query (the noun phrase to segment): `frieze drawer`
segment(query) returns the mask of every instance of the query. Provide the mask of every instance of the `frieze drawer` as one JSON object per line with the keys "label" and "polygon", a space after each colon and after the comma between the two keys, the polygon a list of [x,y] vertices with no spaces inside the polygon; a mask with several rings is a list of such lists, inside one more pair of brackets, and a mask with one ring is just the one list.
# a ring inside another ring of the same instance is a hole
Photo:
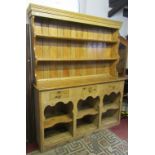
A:
{"label": "frieze drawer", "polygon": [[53,100],[58,99],[65,98],[69,97],[69,90],[58,90],[56,91],[52,91],[48,93],[49,97],[49,100]]}

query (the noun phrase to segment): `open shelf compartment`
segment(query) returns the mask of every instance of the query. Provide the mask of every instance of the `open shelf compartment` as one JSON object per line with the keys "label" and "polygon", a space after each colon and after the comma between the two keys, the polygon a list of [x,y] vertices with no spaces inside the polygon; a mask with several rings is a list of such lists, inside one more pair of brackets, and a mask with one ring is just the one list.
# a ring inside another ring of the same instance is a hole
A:
{"label": "open shelf compartment", "polygon": [[121,96],[120,92],[117,93],[113,92],[108,95],[105,95],[103,99],[103,108],[102,112],[106,112],[108,110],[113,109],[113,110],[121,108],[120,107],[120,100]]}
{"label": "open shelf compartment", "polygon": [[70,139],[72,136],[72,122],[70,123],[60,123],[46,129],[44,129],[44,137],[46,141],[48,141],[55,142],[55,143],[60,141],[64,141],[66,139]]}
{"label": "open shelf compartment", "polygon": [[92,130],[97,129],[98,125],[98,115],[87,115],[79,119],[77,119],[77,135],[80,134],[84,134],[85,133],[86,135],[87,132],[91,132]]}
{"label": "open shelf compartment", "polygon": [[71,122],[72,120],[72,112],[73,106],[72,102],[67,102],[69,103],[65,104],[62,102],[58,102],[55,106],[51,107],[53,106],[47,106],[44,111],[45,120],[44,123],[44,128],[48,128],[55,125],[55,124],[60,123],[64,123]]}
{"label": "open shelf compartment", "polygon": [[78,106],[78,113],[77,118],[81,118],[85,116],[86,115],[90,114],[92,115],[96,115],[98,112],[99,98],[99,97],[94,98],[90,96],[88,97],[84,100],[80,100],[78,103],[77,108]]}
{"label": "open shelf compartment", "polygon": [[119,120],[119,114],[120,110],[118,109],[115,110],[111,109],[103,113],[102,114],[102,119],[101,117],[102,124],[104,127],[112,125],[118,122]]}

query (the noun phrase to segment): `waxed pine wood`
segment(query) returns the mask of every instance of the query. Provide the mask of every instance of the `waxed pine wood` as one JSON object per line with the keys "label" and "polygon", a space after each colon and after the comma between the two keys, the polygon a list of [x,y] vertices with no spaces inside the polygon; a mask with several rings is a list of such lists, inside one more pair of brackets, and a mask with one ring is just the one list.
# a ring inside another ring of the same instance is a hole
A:
{"label": "waxed pine wood", "polygon": [[116,21],[75,13],[42,6],[31,4],[27,10],[27,14],[29,18],[31,42],[32,60],[31,62],[32,68],[35,103],[36,117],[37,141],[40,147],[40,151],[44,151],[50,148],[68,141],[104,128],[107,128],[119,124],[120,120],[120,114],[122,101],[124,82],[124,78],[118,78],[118,73],[116,67],[119,60],[118,49],[119,44],[118,33],[121,23]]}

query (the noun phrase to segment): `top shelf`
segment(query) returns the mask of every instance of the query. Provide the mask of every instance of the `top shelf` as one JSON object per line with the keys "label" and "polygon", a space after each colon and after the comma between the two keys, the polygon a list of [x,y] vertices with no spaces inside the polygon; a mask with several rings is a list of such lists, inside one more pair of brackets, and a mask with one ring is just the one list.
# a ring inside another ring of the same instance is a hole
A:
{"label": "top shelf", "polygon": [[61,37],[59,36],[52,36],[40,34],[35,34],[35,38],[46,39],[54,39],[65,40],[80,41],[85,41],[89,42],[87,41],[96,42],[101,42],[110,43],[114,44],[118,42],[117,40],[107,40],[93,39],[78,38]]}

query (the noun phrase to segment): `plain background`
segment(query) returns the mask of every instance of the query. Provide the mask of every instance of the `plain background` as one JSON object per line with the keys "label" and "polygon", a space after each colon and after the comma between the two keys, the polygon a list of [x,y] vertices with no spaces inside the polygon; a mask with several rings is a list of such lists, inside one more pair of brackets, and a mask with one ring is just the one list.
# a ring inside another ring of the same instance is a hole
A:
{"label": "plain background", "polygon": [[[0,9],[0,58],[0,97],[0,138],[1,145],[0,154],[5,155],[21,155],[26,154],[26,34],[26,12],[27,2],[23,0],[6,1],[6,0],[1,2]],[[129,2],[129,52],[129,62],[128,66],[129,70],[129,155],[150,155],[154,154],[155,125],[155,68],[155,47],[154,49],[155,41],[155,30],[154,15],[154,0],[150,0],[144,1],[138,0]]]}

